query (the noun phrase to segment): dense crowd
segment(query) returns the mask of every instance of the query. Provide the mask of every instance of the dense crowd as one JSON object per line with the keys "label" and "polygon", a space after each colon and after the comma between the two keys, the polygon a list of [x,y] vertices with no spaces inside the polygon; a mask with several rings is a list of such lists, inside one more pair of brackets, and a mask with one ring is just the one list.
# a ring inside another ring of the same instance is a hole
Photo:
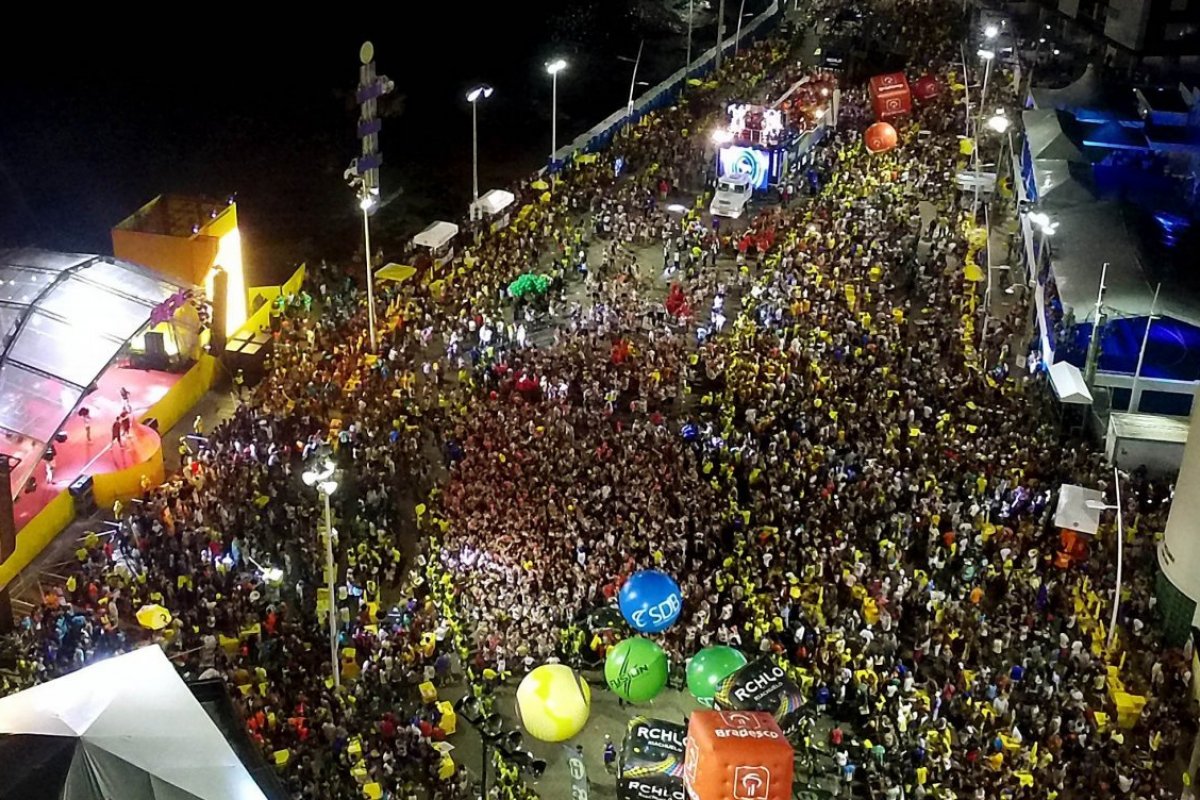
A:
{"label": "dense crowd", "polygon": [[[1132,550],[1121,617],[1122,679],[1149,699],[1132,729],[1120,728],[1106,685],[1117,658],[1095,616],[1112,591],[1110,520],[1087,558],[1063,566],[1049,521],[1061,482],[1115,490],[1101,457],[1045,420],[1035,386],[1008,376],[1025,312],[1018,304],[978,349],[979,301],[964,269],[980,245],[949,177],[962,166],[957,138],[964,112],[954,92],[915,113],[894,152],[868,155],[860,142],[870,112],[864,91],[845,86],[838,128],[814,152],[798,197],[759,212],[737,233],[665,202],[701,191],[707,177],[706,134],[729,99],[775,98],[802,74],[782,39],[768,39],[739,53],[710,86],[630,127],[591,163],[574,163],[545,193],[522,184],[512,225],[496,232],[468,225],[466,253],[431,275],[377,291],[380,344],[369,347],[364,296],[337,267],[318,265],[281,318],[266,376],[232,414],[189,449],[180,476],[116,512],[114,530],[83,541],[77,571],[24,621],[9,692],[153,639],[191,676],[225,679],[252,734],[295,798],[353,798],[373,782],[389,797],[468,797],[468,777],[442,772],[440,711],[416,697],[416,683],[464,679],[485,703],[497,682],[550,659],[593,663],[607,642],[581,635],[588,613],[611,604],[625,576],[651,566],[677,575],[685,596],[683,620],[663,638],[677,668],[700,647],[721,642],[780,660],[803,690],[813,715],[834,712],[864,746],[837,737],[825,744],[842,775],[866,780],[884,797],[933,797],[1162,796],[1190,683],[1189,656],[1165,649],[1155,633],[1151,547]],[[901,0],[871,17],[903,26],[913,72],[952,76],[961,28],[955,5]],[[344,682],[334,689],[317,588],[324,585],[319,498],[299,474],[326,457],[342,471],[334,504]],[[1168,505],[1163,488],[1137,474],[1121,479],[1127,530],[1136,542],[1162,530]],[[514,302],[504,290],[518,274],[549,272],[553,288],[540,302]],[[144,603],[163,604],[175,617],[165,632],[140,631],[132,617]],[[521,797],[528,791],[505,763],[496,796]]]}

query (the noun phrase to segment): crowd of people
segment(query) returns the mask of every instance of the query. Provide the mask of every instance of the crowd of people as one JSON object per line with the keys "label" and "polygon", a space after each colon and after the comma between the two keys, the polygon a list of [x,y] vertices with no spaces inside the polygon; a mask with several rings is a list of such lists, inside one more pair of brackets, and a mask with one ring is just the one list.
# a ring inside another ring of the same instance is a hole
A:
{"label": "crowd of people", "polygon": [[[754,213],[744,231],[707,223],[690,198],[707,180],[706,135],[731,99],[775,98],[804,72],[790,56],[794,41],[774,37],[742,50],[709,85],[626,130],[590,163],[573,163],[545,193],[521,184],[514,223],[498,232],[467,225],[467,251],[439,273],[377,291],[380,342],[370,346],[364,295],[344,272],[322,263],[306,275],[307,298],[284,308],[264,379],[188,453],[180,476],[116,511],[114,526],[83,541],[73,575],[47,595],[6,646],[20,659],[1,689],[7,693],[152,640],[192,676],[225,679],[253,736],[294,798],[356,798],[372,783],[387,797],[470,797],[468,772],[446,770],[439,709],[416,695],[418,682],[464,680],[485,704],[497,682],[551,659],[594,663],[596,641],[580,634],[589,613],[610,605],[628,574],[652,566],[677,576],[685,596],[682,620],[662,640],[677,668],[702,646],[721,642],[780,661],[804,692],[812,716],[832,715],[854,733],[823,744],[843,777],[867,781],[880,797],[1164,796],[1190,686],[1190,655],[1166,649],[1156,634],[1151,547],[1128,563],[1117,658],[1095,610],[1111,596],[1112,521],[1086,557],[1063,564],[1050,518],[1058,485],[1067,482],[1115,490],[1101,456],[1044,420],[1038,386],[1007,376],[1024,310],[1018,307],[982,349],[977,346],[981,308],[963,268],[980,245],[954,188],[964,110],[952,91],[902,125],[900,148],[869,155],[860,141],[870,111],[861,86],[844,85],[839,120],[798,183],[815,191]],[[962,24],[956,3],[861,4],[874,23],[904,28],[911,71],[953,81]],[[333,501],[343,675],[336,686],[328,658],[319,498],[300,473],[327,458],[341,471]],[[1169,505],[1163,487],[1134,473],[1121,486],[1130,537],[1161,532]],[[1122,680],[1149,699],[1132,727],[1121,727],[1107,685],[1118,662]],[[515,276],[542,269],[555,277],[545,304],[515,303],[505,290]],[[147,602],[167,607],[174,619],[163,632],[140,630],[133,616]],[[500,763],[494,797],[527,797],[519,771]]]}

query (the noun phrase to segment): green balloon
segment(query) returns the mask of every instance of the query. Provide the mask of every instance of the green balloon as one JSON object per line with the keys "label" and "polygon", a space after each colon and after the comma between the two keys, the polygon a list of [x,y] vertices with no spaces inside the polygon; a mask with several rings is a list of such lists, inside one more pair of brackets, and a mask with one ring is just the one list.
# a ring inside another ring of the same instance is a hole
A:
{"label": "green balloon", "polygon": [[714,694],[724,680],[747,663],[747,657],[736,649],[726,646],[711,646],[702,649],[694,655],[687,667],[687,686],[692,695],[704,706],[712,707]]}
{"label": "green balloon", "polygon": [[605,679],[610,689],[624,700],[634,703],[646,702],[657,696],[666,685],[668,676],[668,656],[657,643],[642,637],[631,637],[622,641],[608,651],[605,664]]}

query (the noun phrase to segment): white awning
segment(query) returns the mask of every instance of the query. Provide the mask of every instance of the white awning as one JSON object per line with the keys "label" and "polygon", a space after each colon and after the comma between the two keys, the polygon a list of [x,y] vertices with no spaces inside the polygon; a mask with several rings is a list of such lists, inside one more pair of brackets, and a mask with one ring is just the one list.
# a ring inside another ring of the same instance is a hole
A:
{"label": "white awning", "polygon": [[1103,505],[1103,493],[1097,490],[1071,484],[1063,484],[1060,488],[1058,504],[1054,521],[1056,527],[1094,535],[1098,529],[1100,517],[1102,510],[1098,508],[1090,508],[1086,505],[1090,500]]}
{"label": "white awning", "polygon": [[1067,404],[1090,405],[1093,401],[1093,397],[1079,369],[1065,360],[1051,364],[1049,371],[1050,381],[1055,392],[1060,401]]}
{"label": "white awning", "polygon": [[478,210],[484,214],[494,215],[500,213],[515,202],[515,195],[505,190],[494,189],[487,192],[479,198],[474,205]]}
{"label": "white awning", "polygon": [[439,249],[449,243],[459,231],[458,225],[443,221],[436,221],[415,236],[413,240],[415,244],[435,250]]}

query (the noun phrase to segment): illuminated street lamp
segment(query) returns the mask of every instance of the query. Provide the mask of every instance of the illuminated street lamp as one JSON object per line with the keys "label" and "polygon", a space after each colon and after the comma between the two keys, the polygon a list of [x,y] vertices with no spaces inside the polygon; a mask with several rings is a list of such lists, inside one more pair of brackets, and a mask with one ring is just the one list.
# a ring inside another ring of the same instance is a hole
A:
{"label": "illuminated street lamp", "polygon": [[566,68],[567,65],[564,59],[558,58],[546,64],[546,69],[552,78],[552,147],[550,156],[552,163],[557,152],[557,76],[559,72]]}
{"label": "illuminated street lamp", "polygon": [[990,40],[995,38],[999,34],[999,30],[997,26],[993,24],[989,24],[984,29],[984,34],[985,38]]}
{"label": "illuminated street lamp", "polygon": [[478,160],[477,117],[477,104],[480,99],[490,98],[494,91],[491,86],[484,84],[473,88],[466,96],[467,101],[471,104],[472,112],[472,148],[473,170],[473,203],[477,203],[479,199]]}
{"label": "illuminated street lamp", "polygon": [[1008,130],[1010,123],[1006,116],[1004,115],[1002,110],[998,110],[995,115],[987,120],[987,127],[997,133],[1003,134]]}
{"label": "illuminated street lamp", "polygon": [[335,464],[327,458],[320,467],[304,472],[301,477],[305,485],[316,488],[319,494],[323,497],[326,538],[326,574],[329,607],[328,616],[331,664],[335,692],[340,688],[340,670],[338,650],[338,632],[335,588],[336,568],[333,551],[333,532],[330,499],[339,486],[334,478]]}

